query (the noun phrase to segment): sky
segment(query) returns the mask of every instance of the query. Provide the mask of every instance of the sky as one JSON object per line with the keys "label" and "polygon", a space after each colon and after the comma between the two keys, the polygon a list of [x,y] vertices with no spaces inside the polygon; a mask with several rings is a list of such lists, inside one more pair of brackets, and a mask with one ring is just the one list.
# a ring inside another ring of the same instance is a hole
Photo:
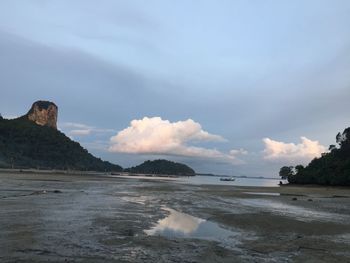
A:
{"label": "sky", "polygon": [[350,125],[349,105],[350,93],[350,0],[265,0],[220,0],[204,1],[132,0],[126,1],[56,0],[2,0],[0,6],[0,113],[9,119],[25,114],[35,100],[51,100],[59,106],[59,129],[97,156],[125,167],[134,166],[146,160],[163,158],[188,164],[198,172],[237,175],[277,177],[279,168],[284,165],[305,164],[327,150],[329,145],[335,143],[335,135]]}

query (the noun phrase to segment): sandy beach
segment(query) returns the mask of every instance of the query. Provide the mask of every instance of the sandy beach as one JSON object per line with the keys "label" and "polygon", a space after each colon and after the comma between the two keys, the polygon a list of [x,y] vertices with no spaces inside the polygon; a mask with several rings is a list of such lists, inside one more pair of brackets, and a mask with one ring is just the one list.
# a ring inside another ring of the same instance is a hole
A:
{"label": "sandy beach", "polygon": [[1,172],[0,177],[0,262],[7,262],[350,262],[350,188],[285,186],[281,187],[254,187],[211,185],[193,185],[164,180],[149,180],[134,178],[112,178],[98,175],[15,173]]}

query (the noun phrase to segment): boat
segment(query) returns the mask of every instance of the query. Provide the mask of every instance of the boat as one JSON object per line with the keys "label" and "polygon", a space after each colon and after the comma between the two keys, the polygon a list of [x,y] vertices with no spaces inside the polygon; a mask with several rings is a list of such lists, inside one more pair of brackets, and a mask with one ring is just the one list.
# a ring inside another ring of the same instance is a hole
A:
{"label": "boat", "polygon": [[235,178],[231,177],[227,177],[223,178],[220,178],[220,181],[235,181]]}

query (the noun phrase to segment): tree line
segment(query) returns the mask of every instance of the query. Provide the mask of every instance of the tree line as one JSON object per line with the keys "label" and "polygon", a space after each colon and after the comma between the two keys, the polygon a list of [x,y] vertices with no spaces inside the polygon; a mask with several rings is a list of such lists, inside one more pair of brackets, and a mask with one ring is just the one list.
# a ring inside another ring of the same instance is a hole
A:
{"label": "tree line", "polygon": [[329,145],[329,152],[323,153],[321,157],[313,159],[305,168],[303,165],[291,166],[284,166],[280,169],[279,174],[282,179],[287,179],[290,184],[312,184],[342,186],[350,186],[350,127],[345,129],[342,133],[339,132],[336,136],[336,145]]}

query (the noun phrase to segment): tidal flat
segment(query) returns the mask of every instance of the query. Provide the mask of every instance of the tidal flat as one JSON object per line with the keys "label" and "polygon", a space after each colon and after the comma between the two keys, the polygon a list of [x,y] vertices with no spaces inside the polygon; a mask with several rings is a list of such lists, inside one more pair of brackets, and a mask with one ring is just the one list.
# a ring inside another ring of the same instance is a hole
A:
{"label": "tidal flat", "polygon": [[0,262],[350,262],[350,188],[289,186],[277,187],[257,187],[185,184],[170,180],[147,180],[140,178],[129,178],[89,175],[42,173],[13,173],[1,172],[0,177]]}

